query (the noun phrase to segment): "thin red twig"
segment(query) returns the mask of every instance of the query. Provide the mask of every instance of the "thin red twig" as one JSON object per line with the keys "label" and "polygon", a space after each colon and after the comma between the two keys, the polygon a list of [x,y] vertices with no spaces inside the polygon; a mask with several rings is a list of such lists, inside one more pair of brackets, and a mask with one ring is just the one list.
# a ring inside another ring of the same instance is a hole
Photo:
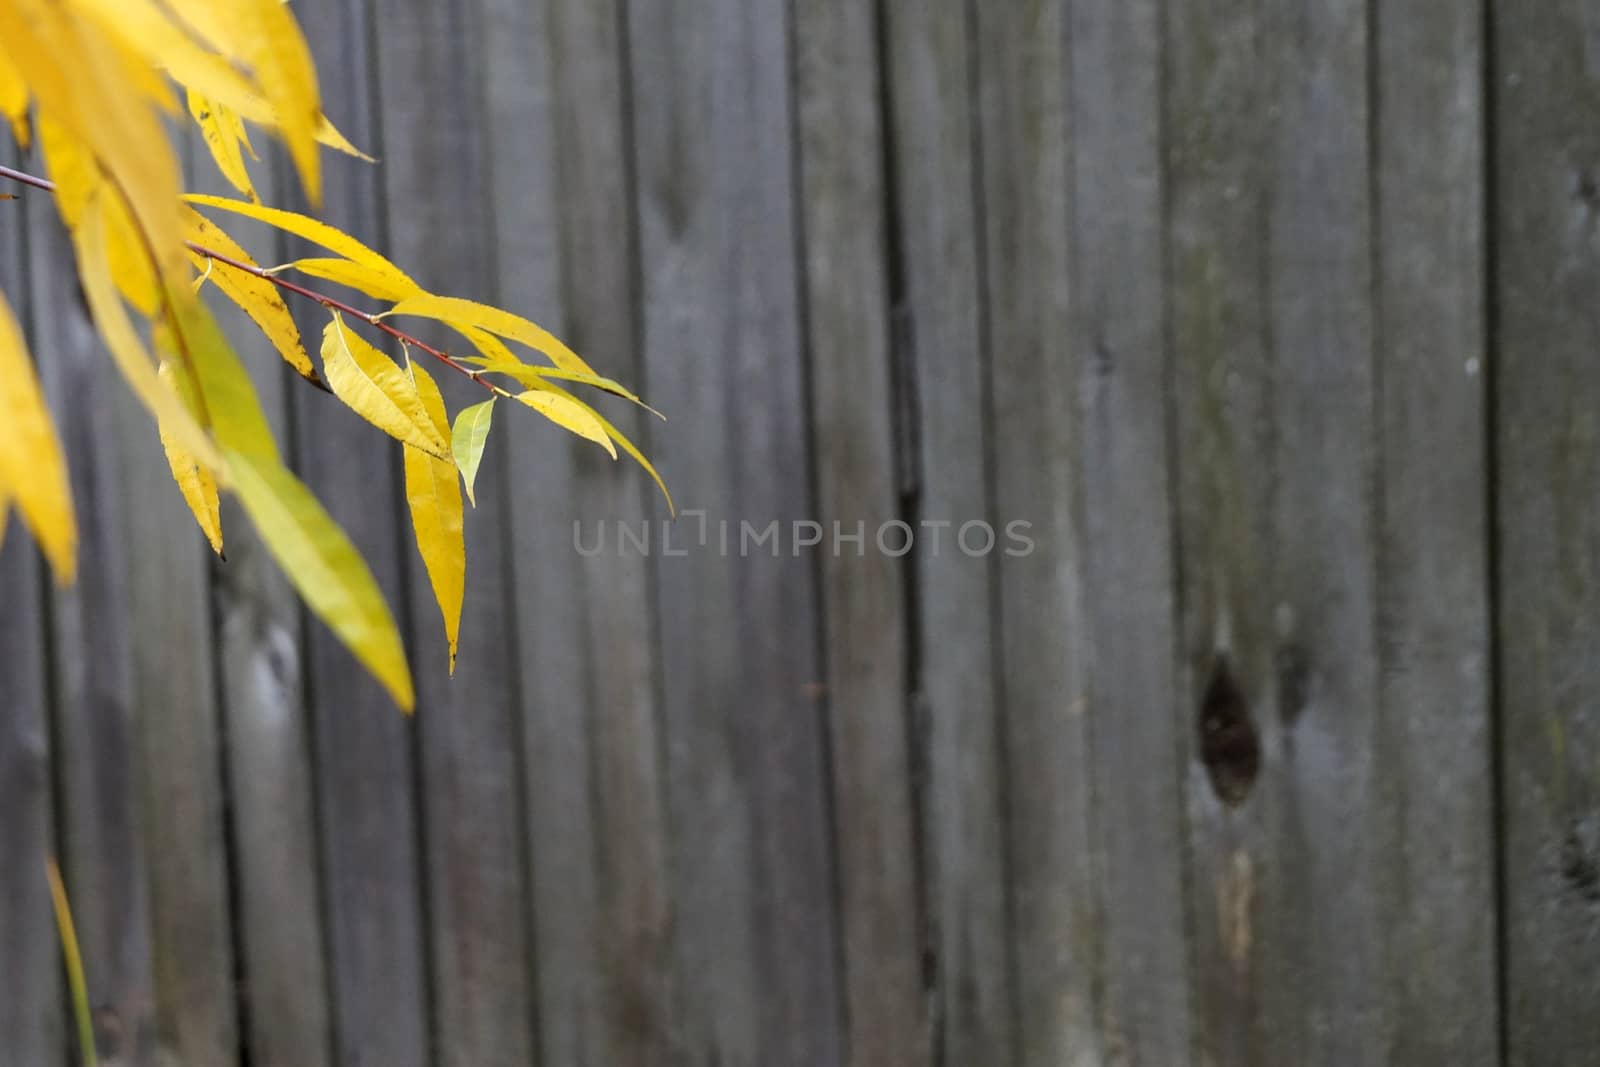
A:
{"label": "thin red twig", "polygon": [[[407,346],[413,346],[498,395],[503,391],[481,376],[480,372],[462,363],[445,352],[391,325],[373,313],[364,311],[347,303],[279,276],[256,265],[245,263],[192,241],[185,241],[187,247],[196,254],[236,270],[264,279],[285,290],[357,319],[389,335]],[[56,189],[55,182],[0,164],[0,177],[52,193]]]}

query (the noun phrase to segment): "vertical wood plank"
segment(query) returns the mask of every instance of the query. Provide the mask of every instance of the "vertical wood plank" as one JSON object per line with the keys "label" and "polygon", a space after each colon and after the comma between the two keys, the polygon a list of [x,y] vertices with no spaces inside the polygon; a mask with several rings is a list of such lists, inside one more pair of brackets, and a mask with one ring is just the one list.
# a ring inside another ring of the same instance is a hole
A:
{"label": "vertical wood plank", "polygon": [[[533,1054],[533,1001],[530,971],[515,634],[513,625],[507,491],[516,459],[503,435],[491,442],[467,531],[468,574],[460,653],[454,677],[447,676],[446,651],[438,610],[403,515],[396,520],[408,562],[413,659],[417,682],[426,878],[437,1054],[441,1065],[525,1064]],[[424,286],[446,293],[493,296],[494,228],[488,194],[486,115],[481,57],[482,11],[467,1],[442,4],[414,0],[385,10],[375,24],[390,248]],[[484,399],[483,391],[438,369],[451,409]],[[502,406],[501,423],[524,414]]]}
{"label": "vertical wood plank", "polygon": [[801,6],[795,25],[802,211],[812,403],[812,444],[824,541],[819,550],[824,595],[826,680],[832,743],[832,773],[845,979],[848,1061],[860,1067],[925,1064],[930,1056],[921,977],[921,920],[907,697],[909,661],[904,562],[873,544],[882,524],[901,517],[895,448],[895,399],[891,351],[884,143],[878,31],[872,5],[834,1]]}
{"label": "vertical wood plank", "polygon": [[[1070,356],[1078,410],[1076,446],[1048,460],[1073,464],[1081,487],[1082,622],[1100,926],[1095,962],[1103,1052],[1112,1062],[1184,1063],[1191,1055],[1184,890],[1182,797],[1174,764],[1179,756],[1175,628],[1166,318],[1161,10],[1157,0],[1132,0],[1117,5],[1071,3],[1067,28],[1070,123]],[[1028,388],[1028,371],[997,362],[995,375],[1007,377],[1012,388]]]}
{"label": "vertical wood plank", "polygon": [[[46,568],[19,514],[10,514],[0,557],[0,671],[0,856],[6,857],[0,871],[0,979],[0,1066],[23,1067],[60,1062],[65,1050],[59,960],[45,871],[45,860],[55,853],[47,634],[50,622],[44,597]],[[24,201],[0,205],[0,291],[20,323],[26,324],[34,309],[28,277],[28,214]],[[7,162],[16,162],[6,149]]]}
{"label": "vertical wood plank", "polygon": [[[647,476],[629,461],[614,463],[592,444],[567,436],[529,413],[508,410],[498,427],[517,461],[507,474],[514,553],[506,578],[515,596],[541,1058],[545,1064],[654,1065],[672,1057],[671,910],[649,562],[640,553],[576,552],[575,523],[591,546],[597,529],[666,515]],[[492,0],[482,6],[489,128],[517,132],[490,140],[491,209],[495,220],[496,294],[505,306],[529,314],[564,338],[603,374],[639,386],[635,260],[624,13],[615,2],[552,0],[537,4]],[[610,402],[607,416],[625,433],[647,447],[637,410]]]}
{"label": "vertical wood plank", "polygon": [[1593,506],[1600,483],[1600,427],[1595,414],[1600,392],[1594,357],[1600,349],[1600,192],[1600,12],[1583,0],[1546,0],[1529,5],[1493,4],[1494,154],[1497,344],[1495,377],[1501,729],[1506,1025],[1509,1063],[1529,1065],[1559,1061],[1600,1042],[1600,1018],[1590,1007],[1600,995],[1600,944],[1594,936],[1600,888],[1600,721],[1593,704],[1600,687],[1593,651],[1600,636],[1600,511]]}
{"label": "vertical wood plank", "polygon": [[58,818],[63,866],[90,986],[101,1062],[113,1067],[141,1067],[153,1061],[156,1042],[147,863],[143,846],[138,712],[134,703],[133,616],[130,611],[129,575],[148,551],[160,566],[160,548],[127,536],[131,500],[124,480],[130,454],[161,453],[153,426],[147,438],[123,440],[122,430],[132,424],[119,410],[136,404],[100,346],[86,309],[77,296],[74,258],[50,197],[29,196],[29,270],[33,285],[34,353],[68,461],[79,527],[78,574],[74,587],[54,590],[51,621],[60,807]]}
{"label": "vertical wood plank", "polygon": [[[1088,647],[1094,636],[1084,607],[1083,540],[1079,510],[1084,419],[1079,380],[1083,328],[1069,314],[1068,285],[1075,266],[1071,237],[1079,217],[1069,195],[1077,161],[1070,156],[1069,5],[1047,2],[979,9],[980,69],[990,346],[993,356],[996,519],[1026,522],[1027,546],[1007,536],[998,568],[1007,737],[1006,760],[1018,1033],[1017,1062],[1028,1065],[1098,1063],[1102,1055],[1097,990],[1100,910],[1096,896],[1089,721],[1091,698]],[[1120,255],[1134,301],[1150,281],[1133,250],[1099,248],[1099,254]],[[1148,339],[1138,340],[1129,366],[1148,367]],[[1087,395],[1101,405],[1118,394],[1102,388]],[[1109,190],[1090,181],[1086,192],[1106,199]],[[1090,310],[1102,317],[1120,309],[1103,304]],[[1095,702],[1100,718],[1120,713]]]}
{"label": "vertical wood plank", "polygon": [[969,4],[948,0],[936,3],[886,6],[900,259],[903,265],[910,358],[905,360],[918,448],[913,523],[917,528],[916,581],[919,608],[916,688],[927,777],[922,805],[929,922],[932,1044],[937,1061],[1012,1063],[1016,1052],[1007,917],[1006,825],[1003,817],[1002,744],[993,630],[991,559],[966,555],[956,541],[964,524],[990,518],[986,470],[990,445],[987,421],[988,374],[984,311],[983,179],[974,122],[973,80],[980,46],[973,36]]}
{"label": "vertical wood plank", "polygon": [[[223,517],[226,560],[215,565],[216,650],[221,686],[231,829],[241,1042],[253,1067],[321,1066],[329,1063],[329,1020],[309,730],[304,688],[300,603],[242,511],[225,496]],[[279,446],[292,453],[288,370],[255,325],[224,298],[212,297],[208,303],[250,374]],[[220,223],[262,262],[279,261],[279,242],[269,228],[224,218]],[[189,133],[194,189],[221,195],[236,195],[214,168],[197,132]],[[264,164],[251,171],[265,203],[283,204],[286,198],[271,157],[263,152]]]}
{"label": "vertical wood plank", "polygon": [[1380,720],[1373,741],[1381,870],[1377,888],[1385,951],[1385,1062],[1423,1065],[1494,1062],[1499,1055],[1492,755],[1485,373],[1484,113],[1482,14],[1476,7],[1409,2],[1374,6],[1376,255],[1375,290],[1380,462]]}
{"label": "vertical wood plank", "polygon": [[[839,1064],[839,982],[820,702],[816,591],[810,563],[789,554],[787,531],[779,559],[765,546],[740,554],[740,522],[786,530],[810,509],[795,231],[788,6],[775,0],[631,4],[629,23],[637,146],[643,353],[651,395],[674,421],[657,439],[657,457],[683,508],[708,510],[708,546],[657,561],[664,721],[667,732],[681,1005],[677,1018],[687,1063]],[[692,515],[679,523],[680,545],[695,539]],[[731,533],[727,554],[717,544],[723,519]]]}
{"label": "vertical wood plank", "polygon": [[1365,4],[1276,2],[1254,9],[1187,0],[1168,9],[1172,334],[1176,345],[1184,680],[1190,851],[1200,1054],[1225,1063],[1375,1063],[1381,1056],[1383,972],[1376,897],[1380,808],[1371,749],[1379,724],[1374,437],[1375,421],[1367,29]]}
{"label": "vertical wood plank", "polygon": [[121,443],[121,487],[130,500],[121,534],[134,548],[126,581],[128,614],[120,620],[132,648],[131,697],[136,735],[130,758],[139,787],[148,870],[157,1053],[163,1061],[225,1065],[237,1061],[233,947],[211,606],[210,548],[182,500],[160,446],[156,426],[142,406],[120,403],[114,410],[115,423],[100,427],[99,434]]}
{"label": "vertical wood plank", "polygon": [[[314,720],[317,807],[336,1064],[377,1063],[414,1067],[432,1062],[426,913],[416,781],[415,730],[381,689],[319,623],[307,628],[308,693]],[[406,554],[412,551],[400,484],[398,447],[329,396],[296,387],[293,412],[297,460],[308,484],[362,551],[401,627],[407,616]],[[328,174],[322,217],[376,246],[385,238],[384,175],[406,163],[390,154],[381,124],[382,92],[389,85],[372,37],[378,11],[362,0],[310,7],[301,13],[340,126],[382,163],[376,168],[324,153]],[[302,331],[311,350],[317,352],[328,317],[318,309],[299,305]]]}

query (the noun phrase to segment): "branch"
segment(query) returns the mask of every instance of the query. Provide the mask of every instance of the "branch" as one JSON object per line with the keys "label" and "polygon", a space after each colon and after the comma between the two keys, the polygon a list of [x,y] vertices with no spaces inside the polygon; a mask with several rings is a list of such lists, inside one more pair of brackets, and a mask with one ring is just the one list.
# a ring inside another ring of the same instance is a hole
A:
{"label": "branch", "polygon": [[[468,366],[445,352],[394,326],[372,313],[366,312],[338,299],[288,280],[258,266],[245,263],[191,241],[185,241],[186,246],[193,252],[209,260],[268,281],[285,290],[361,321],[393,337],[403,345],[415,347],[497,395],[510,396],[508,392],[484,378],[481,371]],[[52,193],[56,187],[55,182],[0,164],[0,177]]]}

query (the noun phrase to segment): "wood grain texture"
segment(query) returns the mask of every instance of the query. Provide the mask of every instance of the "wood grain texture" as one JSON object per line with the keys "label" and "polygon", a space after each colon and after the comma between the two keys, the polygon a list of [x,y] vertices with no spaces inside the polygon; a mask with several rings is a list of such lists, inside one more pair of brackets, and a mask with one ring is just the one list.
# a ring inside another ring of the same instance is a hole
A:
{"label": "wood grain texture", "polygon": [[1230,1063],[1368,1063],[1382,1060],[1383,961],[1378,921],[1380,807],[1373,752],[1378,718],[1376,431],[1366,5],[1273,3],[1256,10],[1199,2],[1177,4],[1167,20],[1172,316],[1177,401],[1184,722],[1194,979],[1199,1010],[1199,1055]]}
{"label": "wood grain texture", "polygon": [[1600,722],[1593,703],[1600,686],[1593,651],[1600,636],[1600,509],[1596,508],[1599,379],[1594,356],[1600,349],[1600,245],[1595,236],[1600,219],[1600,12],[1581,0],[1550,0],[1528,6],[1493,4],[1494,122],[1496,369],[1496,520],[1499,532],[1497,635],[1499,639],[1506,1015],[1508,1061],[1520,1067],[1556,1061],[1600,1042],[1600,1018],[1589,1007],[1600,993],[1600,941],[1596,937],[1600,889]]}
{"label": "wood grain texture", "polygon": [[[684,1063],[830,1066],[841,1062],[840,982],[824,755],[816,584],[811,563],[790,554],[788,533],[778,559],[766,547],[740,554],[740,522],[784,528],[811,513],[794,206],[789,6],[778,2],[638,3],[629,4],[630,64],[635,117],[642,321],[640,344],[650,396],[674,421],[655,438],[656,459],[684,509],[705,509],[709,546],[656,557],[667,778],[671,809],[679,1003],[675,1012]],[[696,538],[691,516],[678,524],[681,546]],[[719,551],[721,521],[731,524],[730,551]]]}
{"label": "wood grain texture", "polygon": [[902,518],[897,461],[890,295],[885,143],[878,29],[871,5],[832,1],[800,7],[795,24],[802,215],[817,509],[825,540],[817,555],[823,576],[824,645],[845,977],[848,1062],[859,1067],[927,1064],[931,1058],[922,977],[922,911],[911,756],[906,561],[879,550],[874,540],[884,522]]}
{"label": "wood grain texture", "polygon": [[1007,924],[1007,846],[993,594],[993,560],[964,553],[957,540],[966,524],[991,519],[987,472],[992,444],[988,419],[989,369],[985,332],[984,181],[974,118],[974,75],[980,61],[967,3],[886,6],[899,261],[903,264],[909,353],[902,360],[915,430],[915,578],[919,615],[915,693],[920,705],[920,762],[927,768],[921,807],[929,922],[931,1041],[936,1062],[1014,1063],[1012,953]]}
{"label": "wood grain texture", "polygon": [[[491,437],[466,531],[468,567],[460,653],[453,679],[447,675],[447,655],[438,610],[404,517],[399,522],[408,569],[411,648],[418,693],[419,761],[436,1054],[439,1064],[489,1067],[527,1064],[533,1055],[534,996],[532,987],[515,622],[511,610],[511,549],[507,489],[516,472],[507,436]],[[482,10],[468,2],[385,4],[374,26],[390,250],[426,286],[451,295],[494,295],[494,226],[487,197],[487,127],[446,117],[480,114],[485,104],[482,55],[487,32]],[[452,409],[483,400],[483,390],[443,372],[439,381]],[[501,423],[526,414],[502,405]]]}
{"label": "wood grain texture", "polygon": [[34,318],[33,350],[68,463],[79,528],[77,584],[53,590],[50,616],[60,853],[90,988],[101,1062],[109,1067],[142,1067],[153,1062],[156,1049],[154,985],[149,921],[150,881],[144,846],[138,710],[134,702],[133,617],[130,610],[130,572],[146,551],[159,559],[161,548],[133,540],[127,533],[131,496],[123,480],[133,455],[161,457],[154,431],[136,441],[125,439],[119,406],[132,410],[137,405],[100,347],[86,309],[77,295],[74,259],[50,198],[30,195],[28,266],[38,313]]}
{"label": "wood grain texture", "polygon": [[1493,1062],[1498,1054],[1499,1008],[1496,991],[1494,796],[1487,456],[1484,187],[1483,26],[1479,11],[1423,3],[1376,5],[1375,41],[1375,322],[1378,423],[1380,664],[1379,721],[1374,739],[1381,930],[1385,930],[1385,1061],[1422,1065]]}
{"label": "wood grain texture", "polygon": [[[225,496],[223,516],[226,561],[214,565],[216,654],[221,693],[230,826],[240,1043],[253,1067],[321,1066],[329,1063],[329,1020],[308,715],[306,704],[302,617],[296,596],[245,516]],[[253,323],[226,300],[213,296],[209,305],[251,375],[276,439],[286,453],[292,453],[290,373]],[[226,220],[225,227],[264,263],[279,260],[281,247],[270,229],[240,220]],[[197,136],[190,135],[191,189],[232,196]],[[271,155],[263,153],[266,164],[252,169],[256,187],[267,203],[285,203],[288,185],[279,180]]]}
{"label": "wood grain texture", "polygon": [[[1191,1053],[1180,776],[1171,770],[1187,721],[1171,712],[1183,704],[1177,686],[1174,564],[1164,210],[1161,5],[1153,0],[1131,0],[1117,5],[1073,3],[1068,19],[1070,229],[1068,294],[1072,326],[1067,347],[1054,356],[1069,363],[1077,404],[1077,440],[1066,454],[1043,454],[1033,462],[1072,465],[1081,496],[1080,549],[1086,712],[1092,785],[1099,926],[1095,962],[1102,1050],[1108,1062],[1184,1063]],[[1015,386],[1029,382],[1027,369],[996,364],[995,373]],[[1021,424],[1035,427],[1050,416],[1038,410]]]}
{"label": "wood grain texture", "polygon": [[1069,141],[1071,101],[1067,71],[1067,6],[1058,2],[978,10],[979,78],[990,352],[992,356],[995,518],[1026,523],[1031,551],[1007,538],[999,561],[1000,627],[1006,733],[1005,762],[1017,1030],[1015,1062],[1028,1065],[1101,1063],[1101,1030],[1096,1003],[1098,903],[1095,882],[1087,661],[1090,632],[1084,606],[1078,382],[1069,339],[1079,337],[1067,300],[1073,260]]}
{"label": "wood grain texture", "polygon": [[[427,933],[414,726],[399,713],[385,693],[319,623],[306,631],[307,692],[312,713],[316,808],[334,1063],[418,1066],[432,1062]],[[409,587],[405,560],[412,553],[395,445],[325,395],[291,382],[297,463],[308,484],[362,551],[399,625],[405,625]],[[377,157],[387,157],[380,115],[384,82],[378,78],[379,54],[372,45],[375,5],[349,0],[302,13],[331,100],[339,101],[335,119],[350,137]],[[328,171],[324,218],[380,248],[388,232],[382,172],[357,161],[323,154]],[[315,341],[328,320],[325,313],[302,302],[295,305],[303,335]]]}
{"label": "wood grain texture", "polygon": [[[0,961],[0,1035],[0,1067],[23,1067],[60,1062],[65,1052],[59,958],[45,868],[46,859],[55,854],[48,659],[47,569],[19,515],[10,514],[0,557],[0,665],[0,858]],[[27,283],[29,216],[22,203],[7,203],[0,210],[0,292],[20,322],[43,309]],[[18,162],[7,149],[0,155],[9,165]]]}
{"label": "wood grain texture", "polygon": [[[523,411],[507,410],[498,426],[517,461],[506,478],[515,552],[511,573],[515,597],[540,1048],[543,1064],[649,1065],[672,1062],[671,905],[650,564],[640,553],[577,552],[575,525],[590,546],[598,529],[664,518],[667,511],[645,473]],[[556,331],[602,373],[642,389],[636,344],[635,257],[624,13],[617,3],[557,0],[532,5],[496,0],[484,5],[488,118],[494,129],[519,131],[490,141],[498,299]],[[619,429],[646,444],[637,410],[610,400],[600,404]]]}

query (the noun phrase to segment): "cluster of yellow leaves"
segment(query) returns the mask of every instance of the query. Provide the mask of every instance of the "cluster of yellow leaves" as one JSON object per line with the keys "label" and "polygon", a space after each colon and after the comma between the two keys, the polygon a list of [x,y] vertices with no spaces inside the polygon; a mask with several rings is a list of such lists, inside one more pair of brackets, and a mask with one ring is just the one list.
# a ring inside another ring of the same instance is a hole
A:
{"label": "cluster of yellow leaves", "polygon": [[[199,294],[206,280],[245,312],[289,365],[404,445],[405,484],[418,546],[441,610],[452,668],[457,650],[465,568],[462,485],[471,501],[497,399],[513,399],[616,456],[621,447],[666,488],[640,451],[566,385],[585,385],[643,404],[630,391],[597,373],[560,340],[523,317],[462,298],[433,294],[364,243],[311,217],[263,206],[250,179],[248,122],[281,137],[313,204],[320,196],[319,143],[360,156],[323,115],[308,48],[282,0],[0,0],[0,111],[20,146],[36,137],[75,249],[83,291],[108,352],[134,393],[154,416],[176,485],[213,549],[223,552],[222,492],[232,492],[309,606],[408,711],[414,702],[410,673],[392,616],[359,553],[281,459],[253,386]],[[66,467],[20,330],[0,297],[0,538],[12,506],[33,532],[62,582],[73,577],[76,537]],[[429,318],[453,329],[479,354],[462,361],[428,350],[491,392],[490,399],[459,411],[452,426],[443,396],[389,317]],[[283,299],[281,273],[290,270],[355,290],[390,305],[381,314],[365,314],[338,301],[322,337],[319,375]],[[163,118],[178,111],[175,82],[220,171],[245,199],[182,194]],[[316,244],[330,254],[263,269],[224,230],[195,207],[253,219]],[[399,364],[353,329],[351,320],[401,337],[405,359]],[[511,343],[541,353],[550,366],[524,363]]]}

